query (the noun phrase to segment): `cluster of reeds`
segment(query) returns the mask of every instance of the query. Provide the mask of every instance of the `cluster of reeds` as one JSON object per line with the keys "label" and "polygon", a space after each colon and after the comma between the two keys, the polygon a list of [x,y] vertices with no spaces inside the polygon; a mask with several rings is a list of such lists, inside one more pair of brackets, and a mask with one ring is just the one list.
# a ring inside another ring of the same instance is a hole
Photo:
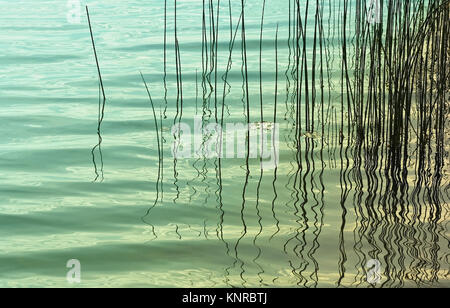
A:
{"label": "cluster of reeds", "polygon": [[[287,16],[280,16],[280,22],[288,21],[287,33],[282,33],[276,28],[274,58],[274,97],[263,96],[263,41],[269,40],[264,23],[266,0],[261,0],[261,19],[259,41],[259,79],[253,82],[259,82],[259,122],[263,123],[268,118],[262,105],[273,104],[272,121],[288,124],[283,136],[293,156],[286,193],[290,193],[298,228],[284,245],[285,252],[290,248],[300,259],[306,246],[305,232],[311,227],[315,230],[307,254],[316,268],[310,278],[317,285],[317,265],[313,256],[318,247],[318,238],[321,233],[325,187],[322,179],[324,168],[340,168],[342,223],[339,238],[339,286],[344,278],[346,258],[344,232],[347,214],[346,204],[351,189],[355,187],[354,206],[359,219],[355,232],[360,240],[355,246],[357,252],[364,236],[373,237],[379,227],[383,230],[382,241],[386,243],[386,234],[392,234],[392,221],[415,225],[422,218],[435,225],[441,220],[443,198],[448,198],[448,185],[445,170],[445,161],[448,157],[448,88],[450,73],[448,59],[450,53],[449,38],[450,2],[446,0],[378,0],[380,20],[376,22],[367,14],[372,0],[289,0]],[[232,0],[228,0],[229,20],[228,52],[219,55],[219,39],[223,39],[219,19],[224,1],[202,0],[201,62],[196,72],[196,115],[200,110],[204,127],[212,121],[223,126],[229,106],[226,102],[231,88],[228,78],[233,66],[233,53],[240,42],[241,61],[243,118],[248,125],[257,110],[251,109],[250,95],[246,21],[246,2],[241,0],[238,22],[233,25]],[[162,128],[170,110],[175,110],[173,125],[182,122],[184,102],[183,94],[182,47],[178,35],[177,4],[174,0],[174,52],[177,93],[173,102],[168,99],[167,81],[168,5],[164,1],[164,108],[160,113],[159,125],[149,88],[142,75],[153,112],[159,158],[156,204],[162,197],[164,174],[164,136]],[[215,193],[220,217],[216,234],[225,244],[230,255],[230,244],[224,240],[223,224],[225,212],[223,208],[222,161],[220,156],[214,159],[199,158],[192,164],[198,175],[186,184],[192,188],[191,200],[203,184],[209,182],[208,169],[212,166],[217,187]],[[248,204],[250,136],[248,131],[246,138],[245,180],[242,191],[241,218],[243,230],[233,247],[235,261],[232,267],[239,265],[244,272],[244,263],[238,255],[240,242],[247,234],[245,214]],[[287,66],[282,68],[286,85],[284,118],[278,117],[279,83],[279,33],[287,37]],[[103,99],[99,106],[98,143],[94,149],[101,149],[101,125],[106,100],[91,29],[91,35]],[[255,247],[262,230],[259,202],[263,170],[261,166],[257,188],[256,212],[260,228],[253,242]],[[278,197],[276,168],[273,174],[273,188],[272,213],[277,229],[272,238],[280,231],[275,209]],[[292,271],[300,277],[298,284],[308,285],[304,265],[291,263]],[[177,162],[174,157],[173,169],[176,191],[175,204],[180,197]],[[311,202],[315,221],[309,225],[306,208]],[[317,176],[315,161],[320,158],[320,184],[313,179]],[[218,67],[219,56],[227,59],[225,68]],[[211,190],[206,187],[204,204],[208,203]],[[375,258],[381,252],[375,247],[369,254]],[[261,250],[253,261],[257,265]],[[414,236],[404,230],[407,239]],[[221,152],[221,135],[217,141]],[[180,140],[180,135],[173,135],[174,140]],[[362,192],[369,194],[364,201]],[[423,211],[422,204],[427,204],[427,209]],[[307,198],[312,192],[313,200]]]}

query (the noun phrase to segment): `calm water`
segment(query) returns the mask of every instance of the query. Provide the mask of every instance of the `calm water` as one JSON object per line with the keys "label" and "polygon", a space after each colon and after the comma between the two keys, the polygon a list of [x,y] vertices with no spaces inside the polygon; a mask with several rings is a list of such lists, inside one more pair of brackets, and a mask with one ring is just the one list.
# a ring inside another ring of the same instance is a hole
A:
{"label": "calm water", "polygon": [[[412,166],[410,188],[404,196],[390,197],[382,172],[357,170],[345,142],[340,145],[338,124],[303,133],[300,170],[293,145],[293,123],[292,90],[286,91],[288,79],[292,82],[292,52],[289,48],[289,1],[267,1],[262,46],[262,96],[265,121],[273,121],[275,69],[275,36],[278,23],[278,121],[280,125],[279,168],[260,171],[259,159],[222,159],[220,169],[217,159],[179,159],[175,163],[171,153],[171,128],[176,115],[177,87],[174,41],[174,1],[169,1],[167,23],[167,119],[163,119],[164,153],[162,191],[155,206],[158,165],[157,139],[152,111],[139,71],[144,74],[154,101],[158,120],[160,111],[165,109],[164,90],[164,1],[82,1],[80,25],[68,23],[66,1],[22,0],[10,1],[0,0],[0,129],[2,136],[0,140],[0,287],[74,286],[66,281],[66,261],[77,258],[81,263],[81,283],[75,286],[204,287],[244,286],[306,287],[371,286],[366,280],[367,260],[379,259],[381,279],[375,286],[449,286],[448,196],[445,167],[439,202],[411,195],[414,190],[414,170]],[[202,78],[202,1],[184,0],[178,3],[177,29],[182,69],[183,95],[183,122],[193,126],[195,115],[211,114],[210,121],[214,121],[215,94],[207,91],[205,108]],[[260,122],[259,62],[261,1],[247,0],[246,25],[250,111],[251,122]],[[245,123],[240,31],[238,31],[228,79],[224,122]],[[223,81],[228,59],[230,37],[239,21],[240,1],[232,0],[232,32],[230,26],[228,1],[221,1],[218,43],[218,103],[222,103]],[[100,176],[97,181],[90,149],[98,143],[97,135],[99,90],[97,73],[84,7],[88,4],[107,99],[102,131],[103,177],[98,150],[95,159]],[[340,61],[330,61],[329,77],[337,86],[325,89],[324,96],[336,120],[340,118]],[[324,19],[329,46],[333,45],[339,33],[327,23],[338,23],[337,7],[330,8],[325,0]],[[313,54],[314,17],[308,24],[306,53]],[[340,50],[330,47],[329,58],[339,57]],[[207,36],[210,43],[209,22],[207,16]],[[314,16],[315,7],[310,7],[310,15]]]}

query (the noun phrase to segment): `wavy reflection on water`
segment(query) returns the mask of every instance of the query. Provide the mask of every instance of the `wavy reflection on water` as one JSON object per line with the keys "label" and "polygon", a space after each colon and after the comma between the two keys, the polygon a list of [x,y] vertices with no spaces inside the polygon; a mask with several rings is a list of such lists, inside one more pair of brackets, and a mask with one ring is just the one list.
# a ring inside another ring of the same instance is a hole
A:
{"label": "wavy reflection on water", "polygon": [[[449,0],[380,1],[382,9],[379,24],[366,11],[370,0],[343,0],[273,1],[255,0],[151,1],[147,3],[110,0],[108,4],[97,2],[81,25],[57,25],[57,19],[33,19],[37,28],[26,26],[34,4],[24,3],[24,10],[15,11],[16,6],[1,7],[0,15],[23,16],[9,19],[2,33],[5,43],[19,33],[25,38],[16,44],[2,45],[6,57],[0,59],[6,79],[1,80],[3,137],[0,146],[1,185],[0,220],[6,240],[1,242],[0,285],[56,285],[64,278],[54,264],[64,264],[70,258],[79,257],[89,270],[82,279],[86,286],[111,285],[115,286],[248,287],[424,287],[449,286],[449,215],[448,142],[449,20]],[[235,133],[234,158],[227,157],[227,124],[242,124]],[[175,155],[187,150],[186,135],[198,142],[187,158]],[[50,16],[59,16],[61,12],[45,2],[40,9]],[[276,158],[274,168],[266,168],[266,157]],[[225,131],[215,135],[210,128],[216,124]],[[190,135],[180,129],[185,124],[191,128]],[[45,31],[46,42],[38,32]]]}
{"label": "wavy reflection on water", "polygon": [[[285,77],[285,110],[277,109],[279,82],[278,24],[274,41],[275,62],[273,122],[283,124],[283,146],[275,151],[281,158],[282,167],[276,166],[273,172],[264,172],[261,164],[250,159],[250,134],[246,135],[246,156],[243,163],[231,164],[220,156],[213,159],[207,157],[204,138],[198,156],[192,164],[195,176],[186,183],[190,193],[187,204],[191,204],[203,194],[202,209],[214,203],[210,197],[214,190],[217,213],[216,238],[221,242],[230,263],[223,268],[222,282],[228,286],[243,286],[296,285],[306,287],[320,287],[324,280],[337,286],[377,286],[367,282],[369,260],[379,260],[382,266],[380,287],[430,286],[445,278],[448,261],[447,216],[448,184],[443,186],[445,147],[445,95],[440,89],[420,90],[414,102],[411,94],[402,95],[397,88],[386,91],[380,84],[388,77],[389,83],[403,82],[413,91],[412,81],[405,80],[402,69],[394,72],[388,58],[374,57],[377,53],[386,53],[380,39],[370,36],[382,29],[362,27],[362,2],[357,2],[356,21],[332,13],[338,9],[350,12],[350,1],[345,1],[337,7],[333,1],[301,2],[290,0],[288,4],[288,29]],[[259,50],[247,49],[246,6],[243,0],[233,28],[232,5],[228,4],[230,38],[224,66],[222,100],[219,105],[219,31],[220,2],[203,3],[202,48],[202,130],[212,119],[224,127],[226,118],[234,116],[234,104],[225,102],[225,97],[240,97],[244,107],[243,116],[247,124],[251,123],[255,105],[252,99],[259,97],[260,123],[264,123],[265,84],[262,71],[265,0],[262,4]],[[426,32],[422,37],[433,42],[421,58],[433,55],[437,61],[446,61],[446,53],[440,53],[448,43],[440,40],[440,49],[435,46],[444,33]],[[425,22],[448,26],[443,17],[448,10],[448,2],[434,1]],[[333,234],[338,236],[334,260],[322,254],[322,237],[328,238]],[[236,196],[229,203],[230,183],[242,178],[241,201]],[[241,86],[235,86],[236,80],[229,80],[233,62],[240,62]],[[249,63],[249,56],[259,53],[258,78],[252,80],[249,74],[255,63]],[[426,84],[427,76],[421,60],[415,60],[420,71],[416,81]],[[386,98],[395,96],[399,96],[401,110],[386,106]],[[365,67],[368,56],[385,65],[383,75],[378,66]],[[278,258],[281,268],[271,266],[268,255]],[[176,197],[173,204],[181,198],[176,171],[175,175]],[[425,12],[423,7],[404,6],[405,11]],[[433,142],[424,131],[431,128],[435,130]],[[207,223],[211,218],[203,220],[204,237],[207,241]],[[349,55],[349,37],[357,56]],[[400,50],[394,50],[388,55],[392,57],[402,57]],[[437,103],[426,107],[427,94]],[[389,8],[389,18],[396,19],[395,8]],[[219,135],[217,143],[221,155],[223,140]],[[416,137],[417,147],[412,149],[409,140]],[[207,175],[212,167],[215,171],[215,181]],[[240,56],[234,59],[233,50],[240,47]],[[355,33],[347,33],[349,25],[357,27]],[[339,24],[343,30],[338,36],[334,24]],[[175,42],[177,59],[182,47]],[[198,102],[198,82],[196,77],[195,98]],[[240,44],[234,44],[240,28]],[[364,84],[368,73],[368,94]],[[340,192],[336,193],[333,185],[338,185]],[[282,122],[276,115],[283,112]],[[324,262],[326,273],[320,272]],[[405,67],[406,72],[410,73],[411,67]],[[238,210],[232,204],[241,204]],[[440,78],[446,78],[443,70]],[[417,109],[410,109],[416,103]]]}

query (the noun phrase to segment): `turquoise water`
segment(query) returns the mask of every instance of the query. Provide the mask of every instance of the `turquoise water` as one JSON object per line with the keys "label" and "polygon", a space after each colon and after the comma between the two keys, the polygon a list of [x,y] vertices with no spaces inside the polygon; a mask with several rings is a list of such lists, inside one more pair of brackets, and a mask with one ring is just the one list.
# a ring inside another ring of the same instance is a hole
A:
{"label": "turquoise water", "polygon": [[[0,197],[0,286],[5,287],[222,287],[371,286],[366,280],[366,263],[371,258],[381,262],[381,279],[376,286],[449,286],[447,192],[443,190],[441,204],[431,204],[426,198],[418,205],[407,196],[387,200],[381,172],[355,179],[352,161],[338,141],[338,133],[334,126],[303,134],[302,170],[298,170],[292,143],[293,131],[292,91],[287,92],[286,69],[290,67],[293,55],[289,48],[289,1],[266,1],[262,50],[262,96],[265,121],[272,121],[275,95],[275,36],[278,23],[278,121],[280,125],[279,165],[277,171],[270,169],[261,171],[258,159],[250,159],[248,169],[244,158],[222,159],[220,173],[217,159],[178,159],[175,165],[171,152],[171,130],[176,112],[177,91],[174,40],[173,0],[167,6],[167,119],[163,119],[164,155],[162,184],[155,207],[158,161],[157,139],[152,111],[139,71],[144,74],[154,102],[158,119],[165,107],[164,74],[164,1],[81,1],[80,25],[68,23],[66,1],[18,0],[13,2],[0,0],[0,119]],[[183,122],[193,125],[194,115],[204,115],[202,77],[202,1],[178,1],[177,25],[183,81]],[[259,64],[261,1],[247,0],[245,17],[248,61],[250,120],[260,122]],[[238,30],[226,97],[225,122],[246,123],[242,84],[241,36]],[[240,1],[232,1],[232,29],[230,33],[228,1],[221,1],[218,43],[218,100],[221,107],[224,75],[228,61],[230,36],[239,21]],[[99,89],[98,78],[84,6],[88,5],[107,100],[102,127],[102,171],[98,150],[95,159],[100,176],[97,182],[91,151],[98,142],[97,134]],[[340,62],[330,63],[330,77],[337,85],[324,93],[339,118],[340,88],[338,84]],[[68,284],[66,262],[75,258],[81,262],[81,284]],[[406,205],[410,209],[402,218],[396,210],[380,206],[383,202]],[[306,53],[313,54],[314,18],[309,23]],[[324,20],[336,22],[339,14],[324,1]],[[334,44],[339,32],[327,26],[328,43]],[[215,98],[207,94],[209,107],[213,122]],[[437,219],[428,209],[438,207],[443,211]],[[331,48],[330,58],[339,57],[340,50]],[[324,148],[321,137],[326,135],[328,142]],[[308,8],[313,17],[315,7]],[[372,189],[375,180],[380,186]]]}

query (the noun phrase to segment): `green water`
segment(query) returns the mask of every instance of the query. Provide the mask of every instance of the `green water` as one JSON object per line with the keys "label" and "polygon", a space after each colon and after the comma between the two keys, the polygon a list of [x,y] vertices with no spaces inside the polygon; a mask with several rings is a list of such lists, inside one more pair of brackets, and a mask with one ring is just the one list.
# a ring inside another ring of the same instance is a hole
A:
{"label": "green water", "polygon": [[[370,286],[366,280],[366,262],[370,259],[380,259],[382,280],[376,286],[425,285],[448,286],[448,237],[446,203],[441,203],[443,213],[437,221],[428,219],[425,203],[414,220],[382,219],[389,214],[376,205],[387,191],[368,190],[364,173],[363,187],[353,184],[349,171],[352,164],[336,141],[323,148],[319,130],[314,137],[303,136],[303,169],[297,172],[295,157],[291,144],[292,130],[291,94],[286,95],[286,69],[289,64],[288,29],[288,1],[267,1],[262,49],[263,103],[266,122],[273,119],[276,26],[279,25],[278,51],[279,55],[278,118],[280,125],[279,165],[275,182],[274,169],[260,171],[259,159],[250,159],[247,180],[245,159],[222,159],[220,190],[217,159],[179,159],[175,165],[171,153],[171,128],[176,112],[176,89],[173,10],[173,0],[168,4],[167,74],[168,102],[167,119],[163,120],[164,144],[164,177],[158,203],[154,206],[158,166],[157,142],[152,112],[139,72],[144,74],[155,104],[157,116],[164,109],[163,62],[164,1],[82,1],[80,25],[68,23],[66,1],[22,0],[10,1],[0,0],[0,133],[0,287],[133,287],[223,287]],[[191,124],[195,114],[202,114],[202,1],[186,0],[178,3],[178,37],[181,56],[184,106],[182,121]],[[261,1],[247,0],[246,24],[251,121],[260,121],[259,46]],[[103,181],[96,179],[91,150],[97,144],[98,98],[98,79],[84,7],[88,4],[107,99],[102,131]],[[231,87],[226,97],[225,122],[245,122],[242,89],[240,31],[228,80]],[[230,34],[228,1],[221,1],[218,45],[219,103],[221,107],[223,86],[222,76],[227,65]],[[81,284],[68,284],[66,262],[75,258],[81,262]],[[233,30],[239,21],[240,1],[232,1]],[[333,106],[339,104],[339,86],[326,94]],[[325,0],[325,16],[335,16]],[[214,93],[209,105],[214,114]],[[330,78],[340,77],[340,71],[334,71]],[[328,29],[329,38],[338,33]],[[312,44],[306,52],[312,53]],[[312,29],[307,40],[312,39]]]}

